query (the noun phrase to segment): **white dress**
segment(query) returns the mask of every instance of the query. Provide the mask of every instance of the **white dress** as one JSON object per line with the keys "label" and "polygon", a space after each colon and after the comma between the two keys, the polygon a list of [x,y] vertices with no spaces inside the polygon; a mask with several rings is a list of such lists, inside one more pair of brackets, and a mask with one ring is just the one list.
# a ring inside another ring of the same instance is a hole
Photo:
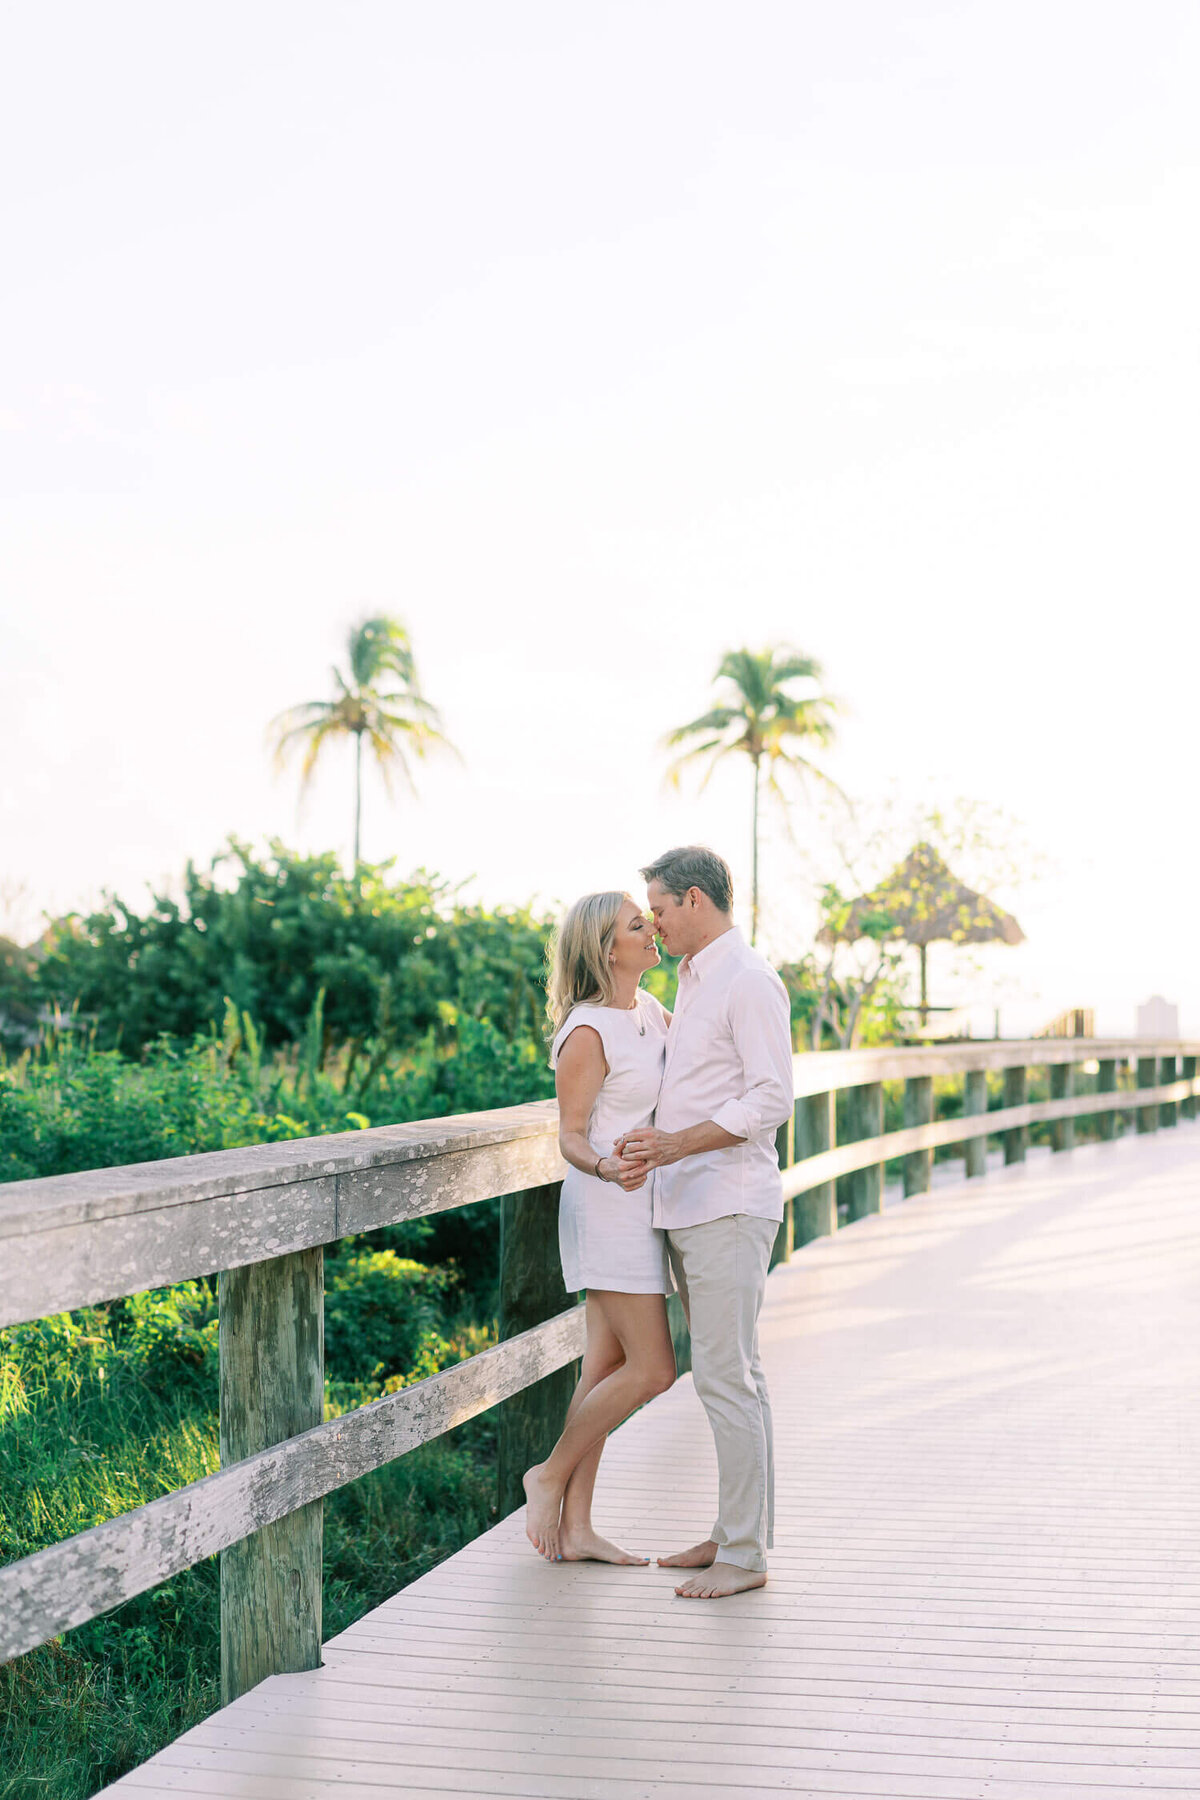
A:
{"label": "white dress", "polygon": [[[559,1236],[564,1284],[569,1293],[590,1288],[625,1293],[668,1293],[672,1292],[665,1233],[652,1225],[652,1179],[633,1193],[572,1167],[564,1179],[559,1210]],[[611,1156],[615,1140],[626,1132],[651,1123],[662,1079],[669,1018],[658,1001],[639,989],[635,1008],[626,1010],[584,1003],[573,1008],[553,1040],[550,1065],[555,1066],[564,1042],[579,1025],[591,1026],[601,1037],[608,1071],[588,1120],[587,1139],[596,1156]]]}

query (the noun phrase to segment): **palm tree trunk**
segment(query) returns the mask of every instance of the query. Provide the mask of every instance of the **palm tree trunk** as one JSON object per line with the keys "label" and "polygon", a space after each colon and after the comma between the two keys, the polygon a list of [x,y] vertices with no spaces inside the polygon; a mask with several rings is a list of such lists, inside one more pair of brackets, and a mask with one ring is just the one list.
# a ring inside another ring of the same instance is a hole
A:
{"label": "palm tree trunk", "polygon": [[752,850],[752,900],[750,941],[752,946],[756,944],[759,912],[759,809],[760,787],[760,759],[756,755],[753,760],[754,776]]}
{"label": "palm tree trunk", "polygon": [[362,774],[362,732],[358,730],[355,734],[355,804],[354,827],[354,849],[353,853],[354,867],[356,872],[360,861]]}

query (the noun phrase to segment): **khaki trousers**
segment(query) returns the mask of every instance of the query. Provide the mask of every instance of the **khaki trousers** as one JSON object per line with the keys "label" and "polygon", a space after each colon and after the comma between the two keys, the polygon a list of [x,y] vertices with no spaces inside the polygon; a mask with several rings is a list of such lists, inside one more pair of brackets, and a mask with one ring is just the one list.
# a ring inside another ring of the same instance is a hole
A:
{"label": "khaki trousers", "polygon": [[706,1410],[716,1443],[719,1484],[718,1517],[711,1536],[719,1548],[719,1560],[751,1571],[764,1571],[773,1533],[773,1448],[771,1410],[758,1345],[758,1324],[771,1252],[779,1228],[776,1222],[745,1214],[736,1214],[667,1233],[671,1265],[690,1328],[694,1387]]}

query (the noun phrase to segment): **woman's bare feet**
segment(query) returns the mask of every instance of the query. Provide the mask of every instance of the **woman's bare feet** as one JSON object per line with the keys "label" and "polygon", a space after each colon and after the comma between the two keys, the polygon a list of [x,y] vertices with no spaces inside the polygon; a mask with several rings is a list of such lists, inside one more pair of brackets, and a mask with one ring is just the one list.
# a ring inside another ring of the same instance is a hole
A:
{"label": "woman's bare feet", "polygon": [[648,1564],[649,1558],[626,1551],[600,1536],[592,1529],[575,1531],[563,1526],[559,1534],[559,1553],[565,1561],[590,1560],[622,1566],[644,1566]]}
{"label": "woman's bare feet", "polygon": [[681,1552],[658,1558],[658,1565],[665,1568],[708,1568],[717,1561],[718,1545],[710,1539]]}
{"label": "woman's bare feet", "polygon": [[730,1564],[715,1562],[709,1573],[694,1577],[675,1589],[676,1594],[681,1597],[706,1599],[726,1596],[765,1586],[767,1581],[767,1573],[748,1570]]}
{"label": "woman's bare feet", "polygon": [[561,1560],[559,1549],[559,1528],[562,1494],[544,1479],[544,1465],[533,1465],[525,1474],[523,1480],[527,1503],[526,1514],[526,1535],[540,1554],[548,1560]]}

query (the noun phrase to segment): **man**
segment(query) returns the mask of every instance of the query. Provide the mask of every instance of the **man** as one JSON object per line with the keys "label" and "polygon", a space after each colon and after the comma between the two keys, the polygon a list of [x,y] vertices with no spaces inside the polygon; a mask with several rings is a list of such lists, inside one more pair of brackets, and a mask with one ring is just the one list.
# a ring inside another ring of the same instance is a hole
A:
{"label": "man", "polygon": [[773,1243],[784,1211],[774,1133],[791,1116],[793,1093],[790,1009],[784,984],[762,955],[748,946],[732,922],[732,882],[727,864],[711,850],[693,846],[670,851],[642,871],[657,932],[666,951],[683,957],[655,1125],[628,1133],[616,1150],[655,1169],[653,1224],[666,1229],[673,1272],[690,1325],[694,1384],[715,1435],[719,1477],[718,1517],[710,1540],[659,1561],[665,1567],[698,1571],[675,1589],[682,1597],[714,1598],[765,1586],[773,1507],[773,1449],[769,1401],[759,1354],[757,1325]]}

